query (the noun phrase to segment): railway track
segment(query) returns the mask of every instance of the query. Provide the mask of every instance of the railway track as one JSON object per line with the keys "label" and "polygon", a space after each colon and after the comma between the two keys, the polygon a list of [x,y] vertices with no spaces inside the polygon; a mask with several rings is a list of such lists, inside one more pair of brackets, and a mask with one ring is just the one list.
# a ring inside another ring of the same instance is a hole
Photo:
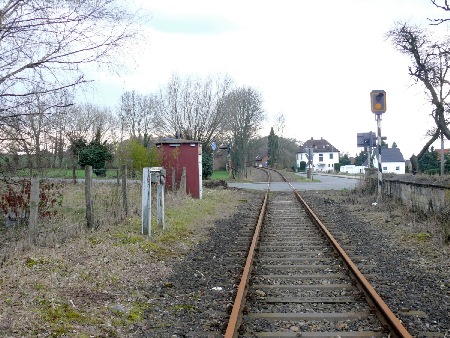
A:
{"label": "railway track", "polygon": [[270,192],[270,181],[286,181],[282,175],[275,171],[268,171],[268,187],[248,255],[231,314],[225,337],[407,337],[411,336],[387,306],[330,233],[297,192]]}

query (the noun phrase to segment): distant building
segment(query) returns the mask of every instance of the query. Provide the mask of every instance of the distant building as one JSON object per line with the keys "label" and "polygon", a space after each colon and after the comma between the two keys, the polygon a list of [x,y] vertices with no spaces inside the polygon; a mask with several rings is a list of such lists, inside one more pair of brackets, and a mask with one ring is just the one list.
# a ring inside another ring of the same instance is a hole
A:
{"label": "distant building", "polygon": [[268,163],[269,157],[267,153],[263,154],[265,155],[260,155],[256,156],[255,161],[255,166],[260,167],[267,167],[268,165]]}
{"label": "distant building", "polygon": [[[403,156],[399,148],[381,148],[381,153],[382,173],[386,173],[405,174],[405,161]],[[375,154],[374,161],[374,167],[378,169],[378,159]]]}
{"label": "distant building", "polygon": [[[438,155],[438,158],[437,158],[439,162],[441,159],[441,149],[435,149],[435,151]],[[450,153],[450,149],[444,149],[444,158],[445,160],[445,156],[449,154]]]}
{"label": "distant building", "polygon": [[305,161],[308,165],[307,149],[312,148],[313,150],[313,170],[321,172],[331,171],[335,170],[334,164],[339,162],[339,150],[328,142],[328,141],[322,138],[317,140],[311,139],[306,141],[303,145],[298,148],[296,152],[296,159],[297,167],[300,167],[300,162]]}
{"label": "distant building", "polygon": [[345,165],[340,167],[340,171],[341,173],[356,174],[364,174],[367,167],[367,166]]}

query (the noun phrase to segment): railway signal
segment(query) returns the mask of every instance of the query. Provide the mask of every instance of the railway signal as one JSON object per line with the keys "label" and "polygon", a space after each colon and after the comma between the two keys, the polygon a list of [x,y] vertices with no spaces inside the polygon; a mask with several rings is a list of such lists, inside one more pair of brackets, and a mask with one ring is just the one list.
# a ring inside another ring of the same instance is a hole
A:
{"label": "railway signal", "polygon": [[386,112],[386,92],[383,90],[374,90],[370,93],[371,99],[371,108],[373,113],[377,114],[381,114]]}
{"label": "railway signal", "polygon": [[382,177],[381,144],[381,118],[382,114],[386,112],[386,92],[383,90],[374,90],[370,93],[371,103],[371,108],[372,112],[376,115],[377,127],[377,132],[378,142],[377,147],[378,169],[378,196],[381,196],[382,184]]}

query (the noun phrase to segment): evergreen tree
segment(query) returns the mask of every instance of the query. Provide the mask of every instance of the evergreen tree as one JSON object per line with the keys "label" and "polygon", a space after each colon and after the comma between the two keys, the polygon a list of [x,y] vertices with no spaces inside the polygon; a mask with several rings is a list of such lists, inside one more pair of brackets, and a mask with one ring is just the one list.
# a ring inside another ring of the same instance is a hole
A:
{"label": "evergreen tree", "polygon": [[438,160],[438,154],[434,149],[434,147],[432,147],[428,149],[427,150],[419,160],[419,167],[421,172],[430,174],[431,175],[436,174],[440,172],[440,163]]}
{"label": "evergreen tree", "polygon": [[362,166],[367,159],[367,153],[362,150],[361,150],[360,154],[356,156],[355,161],[355,165],[358,166]]}
{"label": "evergreen tree", "polygon": [[105,140],[103,143],[100,141],[101,137],[100,130],[98,129],[94,138],[86,147],[82,148],[79,152],[79,158],[78,162],[83,169],[87,165],[91,165],[93,168],[93,172],[98,176],[106,176],[106,162],[112,160],[113,156]]}
{"label": "evergreen tree", "polygon": [[351,161],[349,157],[348,158],[348,154],[344,153],[346,154],[343,154],[343,156],[341,156],[339,160],[339,164],[342,166],[346,165],[350,165],[351,163]]}
{"label": "evergreen tree", "polygon": [[202,154],[202,178],[205,179],[206,179],[210,178],[213,173],[213,161],[212,154],[208,152],[204,151]]}
{"label": "evergreen tree", "polygon": [[271,129],[270,133],[268,137],[268,153],[269,159],[268,164],[273,167],[276,163],[278,154],[279,148],[278,136],[274,133],[273,127],[271,127]]}

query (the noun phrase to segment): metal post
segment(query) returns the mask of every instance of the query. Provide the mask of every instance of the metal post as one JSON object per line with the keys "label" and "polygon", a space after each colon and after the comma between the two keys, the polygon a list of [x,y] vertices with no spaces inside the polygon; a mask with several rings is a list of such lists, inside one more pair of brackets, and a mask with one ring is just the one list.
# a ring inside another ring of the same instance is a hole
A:
{"label": "metal post", "polygon": [[442,130],[441,132],[441,166],[440,175],[442,176],[444,175],[445,167],[445,163],[444,140],[444,136]]}
{"label": "metal post", "polygon": [[377,129],[378,143],[377,147],[378,167],[378,198],[381,197],[382,191],[382,167],[381,144],[381,118],[382,114],[386,112],[386,92],[383,90],[374,90],[370,93],[371,103],[371,111],[375,114],[377,123]]}
{"label": "metal post", "polygon": [[382,190],[382,169],[381,148],[381,114],[376,114],[377,126],[377,133],[378,139],[377,150],[378,170],[378,195],[381,196]]}
{"label": "metal post", "polygon": [[161,221],[162,217],[161,204],[161,186],[159,180],[160,180],[160,176],[159,173],[154,173],[152,174],[156,176],[155,182],[156,186],[156,207],[157,221],[157,225],[159,225]]}
{"label": "metal post", "polygon": [[150,168],[146,167],[147,168],[143,168],[142,194],[142,234],[145,235],[151,236],[151,175]]}

